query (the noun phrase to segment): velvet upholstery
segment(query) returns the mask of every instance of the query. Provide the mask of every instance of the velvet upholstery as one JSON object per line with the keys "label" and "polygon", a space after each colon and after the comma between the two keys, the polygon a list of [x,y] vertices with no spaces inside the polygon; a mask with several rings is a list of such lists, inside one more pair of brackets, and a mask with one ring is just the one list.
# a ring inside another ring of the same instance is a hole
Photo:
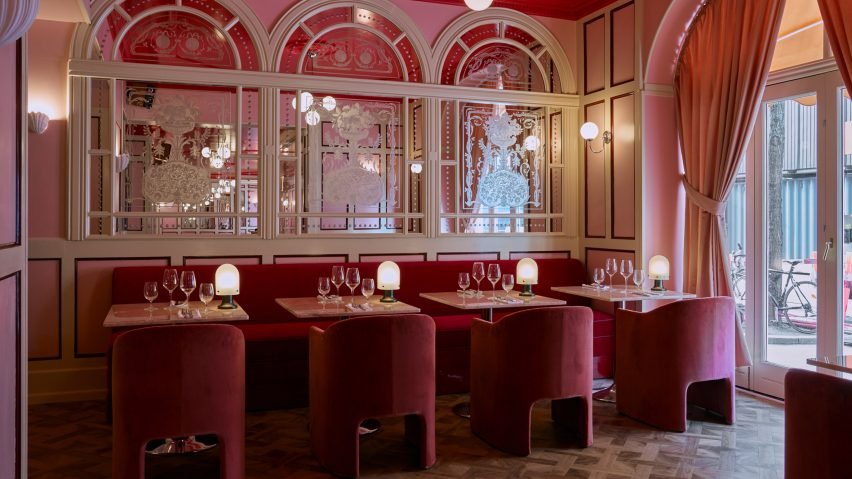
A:
{"label": "velvet upholstery", "polygon": [[678,301],[644,313],[621,309],[616,312],[616,361],[617,409],[621,413],[662,429],[681,432],[686,430],[686,411],[688,402],[722,414],[728,424],[733,424],[735,392],[734,339],[735,304],[731,297],[712,297]]}
{"label": "velvet upholstery", "polygon": [[172,437],[206,434],[217,434],[220,451],[220,475],[227,479],[241,479],[244,475],[245,416],[244,411],[245,380],[244,339],[239,329],[226,325],[205,324],[150,327],[137,329],[124,333],[115,341],[113,353],[113,478],[144,479],[144,448],[150,440]]}
{"label": "velvet upholstery", "polygon": [[348,477],[357,477],[359,473],[359,426],[364,419],[392,416],[405,416],[407,438],[418,443],[420,450],[420,466],[430,468],[436,461],[435,440],[435,323],[429,316],[420,314],[413,315],[360,317],[336,322],[323,331],[313,326],[310,333],[310,441],[312,450],[321,464],[332,473]]}
{"label": "velvet upholstery", "polygon": [[474,433],[493,446],[508,453],[525,456],[531,453],[531,412],[535,402],[544,399],[552,399],[552,416],[555,422],[576,431],[581,447],[588,447],[592,442],[592,313],[588,307],[571,306],[533,309],[513,313],[494,323],[476,320],[471,330],[471,427]]}
{"label": "velvet upholstery", "polygon": [[[247,405],[250,410],[257,410],[292,407],[304,407],[307,403],[308,376],[307,359],[308,344],[307,331],[313,323],[324,329],[329,322],[295,318],[274,302],[276,297],[316,296],[315,279],[320,276],[329,276],[333,263],[306,263],[302,264],[256,265],[237,265],[241,278],[241,294],[234,298],[249,314],[251,320],[231,324],[243,330],[246,338],[247,382]],[[421,292],[447,291],[456,288],[458,271],[471,271],[472,261],[399,262],[402,281],[400,290],[395,293],[399,299],[420,308],[422,313],[432,315],[436,324],[436,386],[438,394],[464,393],[469,392],[470,322],[479,315],[479,311],[463,311],[420,297]],[[588,305],[584,299],[551,291],[552,286],[578,285],[588,280],[582,263],[573,259],[537,259],[539,267],[539,284],[533,288],[538,293],[566,300],[569,305]],[[112,303],[140,303],[144,281],[161,281],[164,267],[123,267],[114,269],[112,285]],[[596,377],[611,377],[614,354],[613,337],[613,317],[607,313],[594,311],[594,369]],[[198,283],[213,281],[216,265],[180,266],[175,269],[195,271]],[[360,268],[362,277],[374,277],[378,263],[349,263]],[[502,270],[515,273],[516,259],[487,262],[500,264]],[[166,302],[169,294],[161,287],[158,301]],[[512,310],[495,310],[495,318],[502,317]],[[183,293],[175,290],[174,298],[183,301]],[[486,291],[492,286],[484,279],[481,287]],[[349,290],[344,285],[340,291],[348,294]],[[192,300],[197,299],[197,291],[192,294]]]}
{"label": "velvet upholstery", "polygon": [[852,381],[829,375],[797,369],[790,369],[785,376],[785,473],[784,478],[791,479],[829,478],[850,477],[850,468],[848,459],[849,447],[849,435],[852,428]]}

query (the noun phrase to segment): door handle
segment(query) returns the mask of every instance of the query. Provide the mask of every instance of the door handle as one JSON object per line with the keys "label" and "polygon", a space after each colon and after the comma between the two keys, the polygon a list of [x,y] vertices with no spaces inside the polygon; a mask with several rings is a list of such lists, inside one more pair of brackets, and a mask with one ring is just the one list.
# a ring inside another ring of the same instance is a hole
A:
{"label": "door handle", "polygon": [[833,247],[833,238],[830,238],[825,244],[825,248],[823,253],[822,258],[823,261],[827,261],[830,253]]}

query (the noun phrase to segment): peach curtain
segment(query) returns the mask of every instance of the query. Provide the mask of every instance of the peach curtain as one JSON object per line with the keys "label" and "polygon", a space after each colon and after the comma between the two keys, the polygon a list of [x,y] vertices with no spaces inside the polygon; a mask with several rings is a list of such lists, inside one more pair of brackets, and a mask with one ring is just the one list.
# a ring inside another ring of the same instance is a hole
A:
{"label": "peach curtain", "polygon": [[[731,289],[728,271],[724,221],[725,204],[756,119],[771,61],[785,0],[744,1],[740,0],[711,0],[697,16],[684,43],[675,75],[675,102],[684,173],[682,180],[688,199],[685,222],[684,289],[701,297],[714,296],[729,296]],[[746,366],[752,363],[741,324],[737,320],[736,366]]]}
{"label": "peach curtain", "polygon": [[852,91],[852,2],[848,0],[818,0],[819,6],[831,48],[834,54],[837,65],[847,88]]}

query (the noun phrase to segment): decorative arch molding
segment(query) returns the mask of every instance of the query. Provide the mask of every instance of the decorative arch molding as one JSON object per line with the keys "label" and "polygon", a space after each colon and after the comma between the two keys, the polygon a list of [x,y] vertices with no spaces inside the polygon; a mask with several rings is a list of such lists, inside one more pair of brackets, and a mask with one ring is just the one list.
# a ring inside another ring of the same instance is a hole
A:
{"label": "decorative arch molding", "polygon": [[[293,33],[302,28],[302,24],[304,20],[327,10],[338,8],[364,8],[385,17],[393,23],[402,31],[402,35],[409,40],[420,63],[422,82],[431,83],[435,81],[435,73],[436,69],[432,62],[431,49],[417,26],[406,13],[389,0],[361,0],[355,1],[322,0],[301,2],[289,9],[278,21],[272,31],[269,43],[274,47],[268,51],[267,63],[273,71],[277,71],[286,45]],[[300,59],[300,69],[305,51]],[[390,39],[392,44],[398,39]],[[318,32],[313,38],[319,38]],[[384,35],[378,35],[384,40]],[[400,63],[403,68],[405,63]],[[373,32],[379,34],[382,32]]]}
{"label": "decorative arch molding", "polygon": [[[563,93],[576,94],[577,90],[574,70],[558,41],[548,29],[534,19],[517,11],[503,8],[490,8],[482,11],[472,11],[462,15],[445,28],[437,39],[433,48],[433,55],[431,63],[435,66],[436,77],[439,75],[454,43],[466,32],[480,26],[498,23],[519,28],[529,34],[543,46],[545,52],[549,53],[559,73],[560,85]],[[480,47],[484,42],[480,42],[469,49],[472,51]],[[517,46],[516,44],[506,41],[505,43]]]}
{"label": "decorative arch molding", "polygon": [[249,37],[258,63],[257,71],[266,71],[268,67],[265,53],[269,50],[269,40],[265,29],[253,10],[241,0],[216,0],[218,4],[234,16],[227,22],[221,22],[201,10],[186,6],[184,2],[177,1],[172,5],[162,5],[145,10],[134,16],[130,15],[119,5],[123,0],[96,0],[92,6],[92,22],[88,24],[80,24],[77,28],[72,44],[71,59],[96,59],[100,47],[97,37],[99,31],[112,12],[116,12],[127,21],[115,38],[113,51],[108,52],[111,57],[114,53],[114,49],[118,47],[125,33],[135,25],[152,15],[166,11],[179,11],[193,15],[209,23],[224,36],[239,62],[239,53],[229,30],[238,23],[243,27]]}
{"label": "decorative arch molding", "polygon": [[672,0],[663,17],[652,42],[645,71],[645,84],[673,86],[675,68],[680,56],[680,52],[694,20],[707,0]]}

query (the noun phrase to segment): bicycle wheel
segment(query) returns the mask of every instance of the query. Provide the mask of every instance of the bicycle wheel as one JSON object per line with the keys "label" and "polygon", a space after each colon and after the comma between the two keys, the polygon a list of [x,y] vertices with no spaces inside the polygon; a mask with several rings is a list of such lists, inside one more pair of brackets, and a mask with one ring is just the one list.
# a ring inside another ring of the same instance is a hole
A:
{"label": "bicycle wheel", "polygon": [[784,295],[783,301],[784,307],[783,311],[785,318],[790,326],[797,331],[808,334],[815,334],[817,326],[816,320],[817,308],[817,288],[816,284],[810,281],[803,281],[794,284],[788,288]]}

